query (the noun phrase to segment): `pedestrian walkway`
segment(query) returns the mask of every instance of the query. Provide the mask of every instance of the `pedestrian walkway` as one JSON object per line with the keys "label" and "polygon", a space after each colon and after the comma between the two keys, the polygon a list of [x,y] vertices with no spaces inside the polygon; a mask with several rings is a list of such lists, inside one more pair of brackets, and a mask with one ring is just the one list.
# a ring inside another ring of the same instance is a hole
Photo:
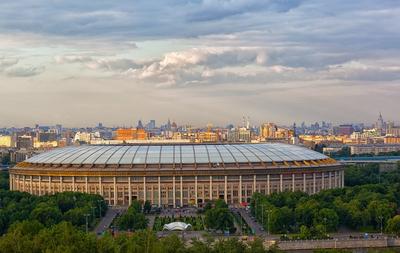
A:
{"label": "pedestrian walkway", "polygon": [[251,217],[249,212],[248,212],[243,208],[235,208],[235,210],[237,210],[255,234],[255,235],[260,236],[265,236],[266,234],[264,230],[262,229],[261,225],[257,222]]}
{"label": "pedestrian walkway", "polygon": [[109,208],[108,209],[105,216],[103,217],[97,226],[94,231],[96,234],[97,235],[102,235],[110,226],[117,215],[121,213],[122,209],[113,207]]}

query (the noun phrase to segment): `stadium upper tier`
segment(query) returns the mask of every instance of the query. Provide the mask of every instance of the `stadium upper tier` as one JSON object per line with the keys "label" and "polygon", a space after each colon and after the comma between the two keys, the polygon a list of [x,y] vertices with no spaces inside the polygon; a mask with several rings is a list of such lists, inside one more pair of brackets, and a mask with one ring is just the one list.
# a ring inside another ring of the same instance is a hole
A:
{"label": "stadium upper tier", "polygon": [[32,164],[39,164],[100,165],[133,165],[142,164],[146,165],[163,164],[214,164],[245,163],[270,163],[279,162],[318,161],[330,159],[327,156],[299,146],[276,143],[266,143],[262,144],[198,144],[150,145],[88,146],[74,146],[56,149],[35,156],[25,161]]}

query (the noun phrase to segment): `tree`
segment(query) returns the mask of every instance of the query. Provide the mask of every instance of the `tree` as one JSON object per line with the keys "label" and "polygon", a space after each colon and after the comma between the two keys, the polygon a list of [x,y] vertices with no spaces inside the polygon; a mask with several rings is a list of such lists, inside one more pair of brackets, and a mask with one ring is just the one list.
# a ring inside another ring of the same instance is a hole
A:
{"label": "tree", "polygon": [[34,241],[35,246],[38,247],[37,252],[70,252],[85,253],[94,252],[94,249],[96,249],[96,239],[93,234],[87,233],[74,227],[71,223],[66,222],[62,222],[50,228],[43,229],[35,236]]}
{"label": "tree", "polygon": [[31,218],[37,220],[43,224],[47,226],[50,226],[56,224],[61,221],[62,215],[61,211],[57,208],[59,207],[52,206],[47,203],[41,203],[37,205],[37,207],[32,211],[31,216]]}
{"label": "tree", "polygon": [[321,225],[324,227],[325,231],[325,232],[332,231],[336,231],[337,228],[339,223],[339,217],[335,211],[331,209],[327,208],[323,208],[317,212],[317,214],[314,218],[314,226]]}
{"label": "tree", "polygon": [[393,234],[400,235],[400,215],[397,215],[392,218],[388,220],[387,224],[386,231]]}
{"label": "tree", "polygon": [[263,240],[259,238],[255,238],[255,240],[251,242],[248,243],[249,248],[246,249],[246,252],[249,253],[266,253],[265,248],[263,244]]}
{"label": "tree", "polygon": [[127,212],[120,217],[118,218],[116,222],[120,229],[125,230],[137,230],[144,229],[146,228],[148,224],[148,220],[142,212],[142,207],[140,203],[140,202],[136,201],[133,201],[131,206],[128,208]]}
{"label": "tree", "polygon": [[184,243],[176,234],[172,234],[162,239],[161,242],[162,252],[165,253],[176,253],[183,252],[185,247]]}
{"label": "tree", "polygon": [[229,238],[231,239],[220,240],[215,243],[214,248],[214,252],[217,253],[228,253],[226,252],[233,253],[244,253],[246,249],[246,245],[243,242],[239,241],[235,238]]}
{"label": "tree", "polygon": [[89,213],[84,209],[82,208],[72,208],[74,209],[70,209],[63,215],[63,219],[66,221],[70,222],[75,226],[81,226],[85,225],[86,221],[85,216],[85,214]]}
{"label": "tree", "polygon": [[225,231],[228,230],[231,232],[235,231],[234,230],[234,221],[233,216],[229,209],[227,208],[213,208],[215,209],[210,209],[206,211],[205,216],[205,223],[207,227],[213,229],[221,231]]}
{"label": "tree", "polygon": [[145,213],[150,213],[151,209],[151,204],[149,200],[147,200],[144,202],[143,211]]}

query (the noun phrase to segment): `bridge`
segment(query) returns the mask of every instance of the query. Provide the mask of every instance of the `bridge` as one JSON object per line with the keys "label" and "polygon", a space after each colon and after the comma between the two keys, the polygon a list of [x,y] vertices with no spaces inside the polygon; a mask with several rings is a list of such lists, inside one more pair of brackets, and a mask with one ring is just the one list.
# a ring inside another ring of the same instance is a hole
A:
{"label": "bridge", "polygon": [[373,156],[371,157],[340,157],[334,158],[338,161],[345,164],[351,164],[364,163],[362,164],[369,163],[380,163],[378,164],[385,163],[396,163],[400,161],[400,156]]}

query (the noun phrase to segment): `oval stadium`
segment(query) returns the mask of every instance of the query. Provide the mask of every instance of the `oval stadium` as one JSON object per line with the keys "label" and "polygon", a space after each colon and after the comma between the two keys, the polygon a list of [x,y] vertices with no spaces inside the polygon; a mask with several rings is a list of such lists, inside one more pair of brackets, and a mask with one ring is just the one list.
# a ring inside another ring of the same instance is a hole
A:
{"label": "oval stadium", "polygon": [[53,194],[57,192],[72,191],[100,194],[111,205],[129,205],[133,200],[148,201],[157,206],[168,207],[201,206],[210,200],[224,199],[226,203],[234,205],[244,204],[249,201],[254,191],[266,194],[284,191],[302,191],[313,194],[325,189],[344,187],[344,167],[336,161],[324,155],[299,146],[274,143],[265,143],[261,144],[176,144],[160,145],[152,144],[140,145],[74,146],[56,149],[40,154],[18,164],[10,170],[10,189],[22,191],[37,195]]}

